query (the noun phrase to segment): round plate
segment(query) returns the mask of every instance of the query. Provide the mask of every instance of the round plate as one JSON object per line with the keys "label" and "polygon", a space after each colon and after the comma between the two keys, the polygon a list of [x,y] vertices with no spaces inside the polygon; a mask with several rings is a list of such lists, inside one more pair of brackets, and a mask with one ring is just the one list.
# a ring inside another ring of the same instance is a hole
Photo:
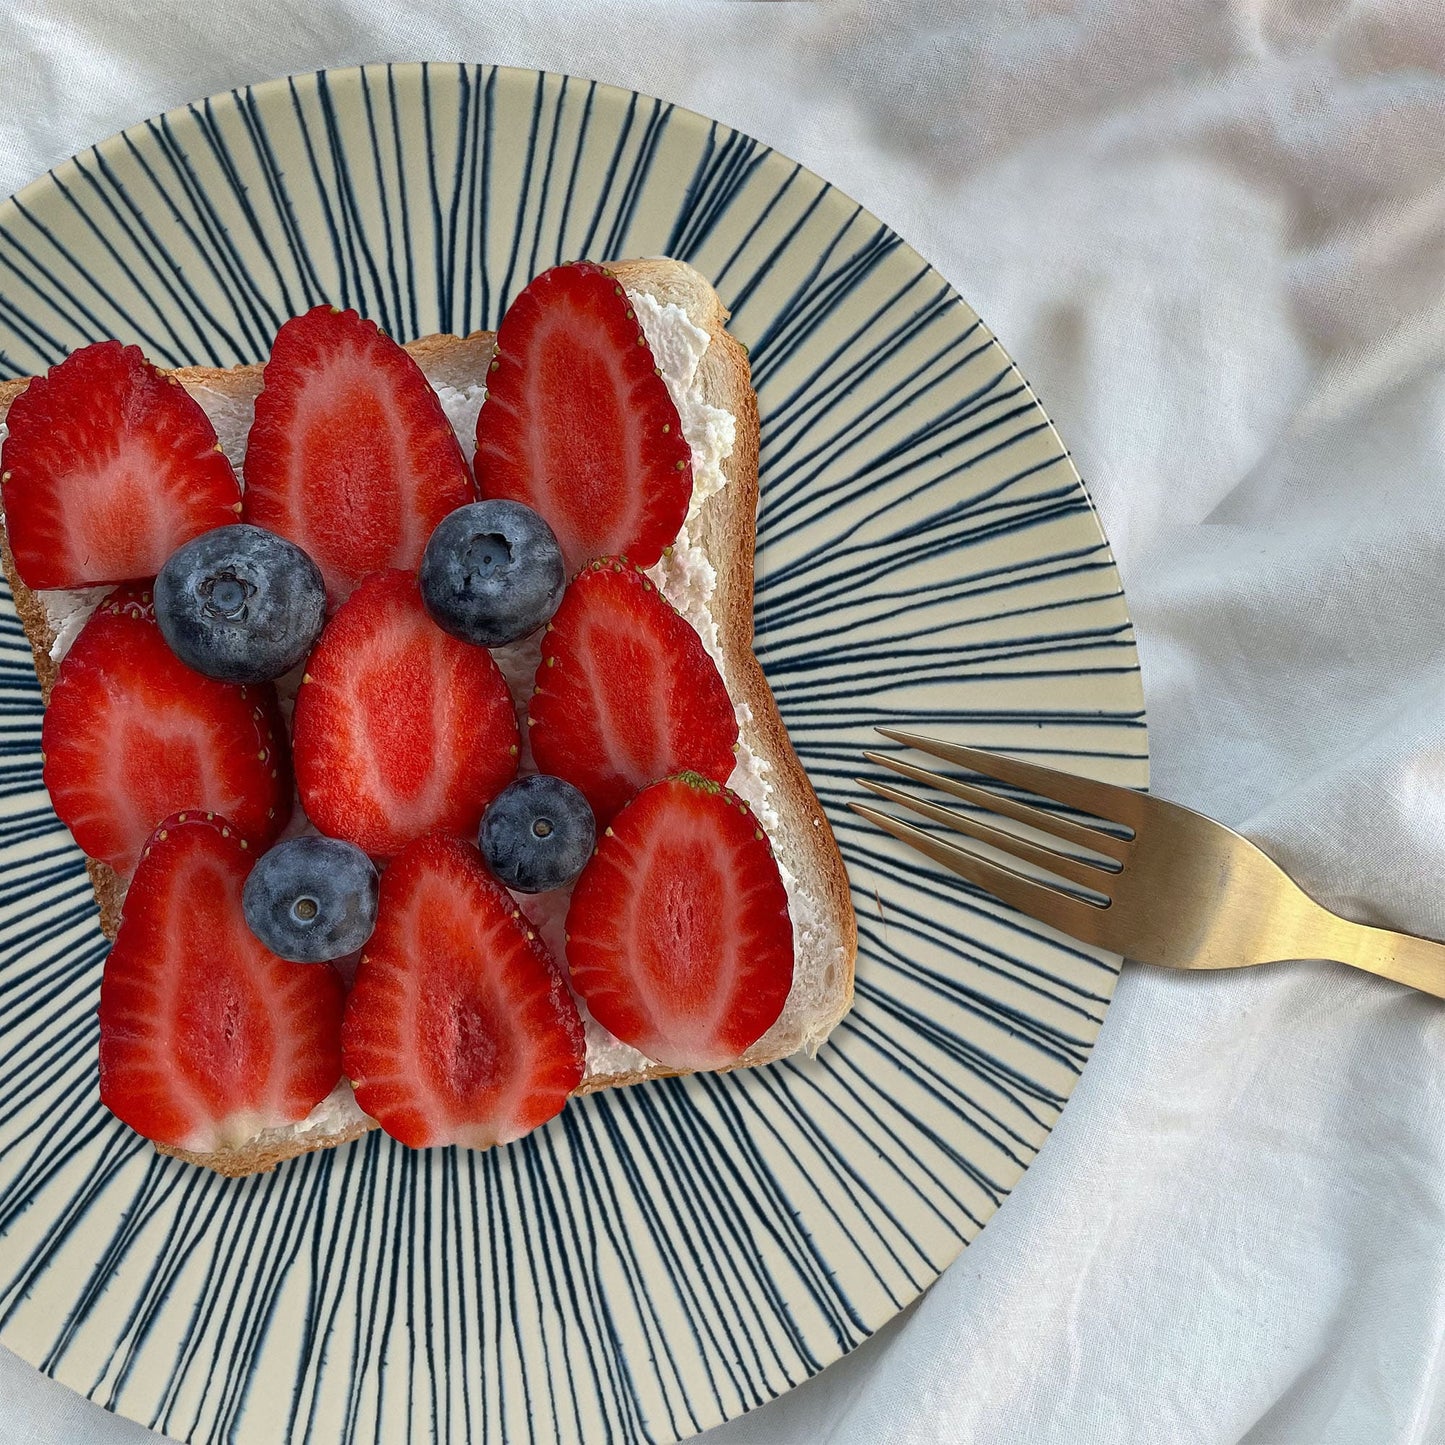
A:
{"label": "round plate", "polygon": [[863,748],[890,722],[1142,785],[1146,737],[1132,634],[1112,559],[1078,477],[1039,404],[978,318],[898,236],[818,177],[747,136],[662,101],[555,74],[420,64],[320,73],[220,95],[130,129],[69,161],[0,207],[0,364],[8,376],[39,372],[79,344],[116,335],[164,365],[257,362],[283,319],[321,301],[357,307],[398,337],[495,327],[509,299],[538,271],[563,259],[672,255],[704,271],[733,312],[731,330],[749,346],[762,415],[762,492],[756,590],[757,651],[847,858],[860,930],[855,1008],[817,1058],[591,1095],[520,1144],[484,1153],[407,1151],[379,1135],[236,1182],[158,1156],[97,1102],[95,1008],[104,954],[81,857],[50,811],[41,781],[39,693],[8,593],[0,624],[0,1341],[111,1410],[180,1438],[273,1445],[276,1440],[675,1441],[754,1407],[835,1361],[910,1302],[981,1228],[1042,1144],[1088,1055],[1116,979],[1117,960],[1068,943],[926,864],[846,811]]}

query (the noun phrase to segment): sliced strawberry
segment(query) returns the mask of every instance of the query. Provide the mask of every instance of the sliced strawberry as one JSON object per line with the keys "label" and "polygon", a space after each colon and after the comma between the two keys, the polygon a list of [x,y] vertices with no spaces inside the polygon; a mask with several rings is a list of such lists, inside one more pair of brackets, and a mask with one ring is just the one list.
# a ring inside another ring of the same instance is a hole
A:
{"label": "sliced strawberry", "polygon": [[614,819],[575,886],[566,921],[566,950],[573,984],[599,1024],[658,1063],[684,1070],[712,1070],[737,1060],[779,1017],[793,981],[794,955],[787,896],[769,842],[755,816],[731,792],[696,774],[683,774],[648,787]]}
{"label": "sliced strawberry", "polygon": [[585,1039],[578,1011],[559,969],[509,895],[488,874],[474,845],[434,834],[413,842],[389,865],[382,878],[377,927],[366,948],[347,1007],[343,1031],[344,1064],[362,1108],[392,1136],[413,1148],[455,1144],[478,1149],[515,1140],[556,1115],[584,1075]]}
{"label": "sliced strawberry", "polygon": [[622,286],[609,272],[594,263],[578,262],[544,271],[516,297],[502,319],[477,428],[476,472],[483,496],[520,500],[540,513],[556,533],[570,570],[597,556],[624,554],[643,567],[653,565],[681,529],[692,495],[691,455],[678,414]]}
{"label": "sliced strawberry", "polygon": [[292,779],[284,728],[272,684],[242,686],[214,681],[186,667],[167,646],[156,622],[149,585],[135,584],[112,592],[82,629],[60,666],[42,724],[43,775],[55,810],[84,852],[127,877],[156,824],[181,807],[225,814],[240,835],[260,846],[270,844],[291,817]]}
{"label": "sliced strawberry", "polygon": [[206,530],[234,522],[242,498],[236,477],[218,447],[216,432],[200,406],[180,385],[147,362],[138,348],[107,340],[82,348],[30,384],[14,401],[5,420],[9,431],[0,454],[0,484],[9,539],[19,576],[33,589],[73,588],[155,576],[173,550]]}
{"label": "sliced strawberry", "polygon": [[539,769],[565,778],[584,793],[603,823],[645,785],[688,768],[723,783],[731,773],[739,734],[735,711],[719,672],[696,633],[638,569],[618,559],[603,559],[590,565],[574,580],[543,639],[543,656],[529,708],[530,743]]}
{"label": "sliced strawberry", "polygon": [[331,966],[287,963],[266,949],[247,928],[242,909],[242,888],[257,854],[223,818],[211,813],[184,812],[164,821],[145,850],[126,896],[120,930],[105,965],[100,998],[100,1086],[102,1102],[126,1124],[156,1142],[202,1153],[243,1143],[262,1130],[300,1121],[335,1087],[341,1075],[340,1034],[344,989]]}
{"label": "sliced strawberry", "polygon": [[415,568],[433,529],[446,514],[476,497],[467,463],[436,394],[409,353],[355,312],[321,305],[281,326],[266,367],[245,454],[245,519],[287,537],[307,551],[321,569],[333,605],[344,599],[363,576],[389,567]]}
{"label": "sliced strawberry", "polygon": [[395,571],[368,577],[329,622],[309,660],[292,721],[297,784],[306,813],[323,833],[350,841],[375,856],[391,856],[411,840],[433,830],[474,837],[485,805],[514,777],[518,765],[519,737],[514,708],[503,675],[488,651],[449,637],[427,615],[414,573]]}

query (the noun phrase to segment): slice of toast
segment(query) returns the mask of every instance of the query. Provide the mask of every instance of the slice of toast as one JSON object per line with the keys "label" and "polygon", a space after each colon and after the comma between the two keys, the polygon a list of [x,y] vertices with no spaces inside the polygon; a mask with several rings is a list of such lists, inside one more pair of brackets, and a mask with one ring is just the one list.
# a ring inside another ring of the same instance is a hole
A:
{"label": "slice of toast", "polygon": [[[752,647],[754,554],[758,485],[759,424],[746,351],[725,329],[727,313],[706,279],[687,265],[664,258],[614,263],[611,268],[630,294],[648,294],[664,307],[675,305],[709,337],[695,378],[705,401],[736,419],[732,451],[720,464],[727,485],[705,501],[687,528],[689,542],[704,556],[717,580],[704,608],[694,594],[684,614],[716,624],[716,658],[739,713],[744,755],[754,760],[751,774],[766,778],[768,809],[761,809],[789,889],[796,948],[794,984],[781,1018],[732,1068],[763,1064],[819,1045],[851,1006],[856,929],[847,878],[828,822],[796,755]],[[344,1084],[301,1125],[268,1131],[243,1145],[207,1154],[161,1149],[230,1176],[261,1172],[297,1154],[344,1143],[374,1128]],[[453,412],[460,431],[475,415],[495,337],[488,332],[463,338],[438,334],[407,344],[407,349]],[[263,370],[256,365],[228,369],[184,368],[173,373],[206,410],[238,475]],[[32,650],[44,699],[55,679],[57,631],[46,596],[29,590],[18,577],[0,518],[0,557]],[[589,1069],[578,1093],[676,1074],[613,1042],[589,1049]],[[124,884],[105,864],[88,859],[104,933],[114,938],[123,903]],[[28,381],[0,382],[0,423]],[[588,1020],[589,1040],[610,1039]],[[542,928],[558,952],[557,928]]]}

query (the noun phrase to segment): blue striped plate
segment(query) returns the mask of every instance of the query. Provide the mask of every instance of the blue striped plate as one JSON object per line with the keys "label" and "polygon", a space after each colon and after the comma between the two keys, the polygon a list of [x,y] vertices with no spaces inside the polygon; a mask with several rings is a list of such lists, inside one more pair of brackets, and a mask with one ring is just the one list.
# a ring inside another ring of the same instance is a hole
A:
{"label": "blue striped plate", "polygon": [[590,1096],[524,1142],[488,1153],[408,1152],[379,1136],[234,1182],[159,1156],[100,1108],[95,1073],[97,990],[104,954],[81,857],[51,813],[40,781],[40,696],[9,594],[0,594],[0,1341],[105,1407],[180,1439],[270,1445],[277,1441],[672,1442],[750,1409],[837,1360],[917,1296],[980,1229],[1041,1146],[1088,1055],[1115,983],[1117,960],[1073,945],[929,868],[845,811],[859,751],[886,720],[1142,785],[1147,742],[1132,634],[1111,556],[1079,479],[1039,404],[979,319],[899,237],[818,177],[745,135],[655,99],[557,75],[469,66],[410,65],[319,73],[220,95],[127,130],[63,164],[0,207],[0,372],[26,376],[101,336],[138,342],[158,364],[256,362],[282,319],[322,300],[358,307],[399,337],[495,326],[508,301],[537,270],[564,259],[673,255],[711,278],[751,353],[763,430],[756,648],[848,861],[860,927],[856,1006],[818,1058]]}

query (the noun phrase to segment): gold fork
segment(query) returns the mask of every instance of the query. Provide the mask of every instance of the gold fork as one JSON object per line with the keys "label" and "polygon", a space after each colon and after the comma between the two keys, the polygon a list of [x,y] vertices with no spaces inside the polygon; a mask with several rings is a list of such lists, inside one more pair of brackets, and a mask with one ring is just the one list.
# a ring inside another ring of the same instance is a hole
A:
{"label": "gold fork", "polygon": [[1049,846],[880,782],[857,779],[869,791],[1053,876],[1041,879],[863,803],[849,803],[855,812],[1015,909],[1082,941],[1135,960],[1179,969],[1221,969],[1300,959],[1333,959],[1445,998],[1445,944],[1344,919],[1309,897],[1258,847],[1223,824],[1159,798],[993,753],[883,727],[877,730],[891,740],[1115,826],[1108,828],[1005,796],[974,781],[931,772],[895,755],[865,751],[868,761],[1059,841]]}

